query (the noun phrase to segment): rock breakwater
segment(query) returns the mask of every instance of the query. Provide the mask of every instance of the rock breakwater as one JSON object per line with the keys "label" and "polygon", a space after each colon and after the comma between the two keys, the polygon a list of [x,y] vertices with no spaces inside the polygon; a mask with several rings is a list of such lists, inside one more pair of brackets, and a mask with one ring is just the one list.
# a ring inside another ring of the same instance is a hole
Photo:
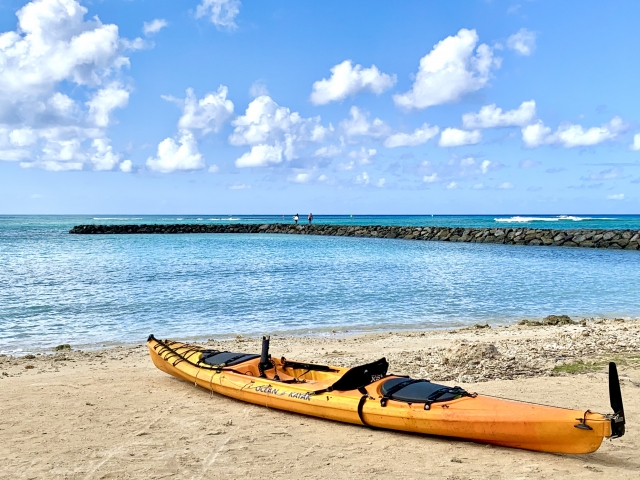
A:
{"label": "rock breakwater", "polygon": [[92,224],[74,226],[69,233],[74,234],[176,234],[199,233],[249,233],[294,234],[361,237],[433,241],[439,241],[541,246],[555,246],[639,250],[640,246],[640,230],[586,230],[582,229],[564,230],[520,228],[465,228],[443,227],[381,226],[308,225],[274,224],[239,224],[229,225],[193,224],[148,224],[126,225],[107,225]]}

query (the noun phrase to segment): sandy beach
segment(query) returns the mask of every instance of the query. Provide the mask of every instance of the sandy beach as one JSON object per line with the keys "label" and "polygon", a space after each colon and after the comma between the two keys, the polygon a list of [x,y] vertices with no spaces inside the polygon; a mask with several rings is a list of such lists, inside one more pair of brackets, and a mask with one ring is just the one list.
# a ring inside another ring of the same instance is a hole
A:
{"label": "sandy beach", "polygon": [[[390,371],[455,384],[477,392],[552,405],[609,412],[606,361],[618,361],[627,420],[627,433],[623,438],[605,442],[597,453],[580,456],[545,454],[476,444],[457,440],[374,430],[285,413],[242,403],[216,395],[166,375],[150,364],[145,345],[87,352],[73,350],[26,357],[0,356],[0,457],[4,460],[0,478],[122,479],[129,478],[238,478],[242,477],[323,478],[385,477],[466,479],[485,478],[640,478],[640,415],[640,320],[589,320],[572,325],[546,326],[475,327],[451,331],[397,332],[363,335],[339,333],[326,337],[272,337],[272,354],[297,359],[348,366],[384,356],[391,362]],[[240,338],[223,342],[211,341],[207,344],[232,351],[259,352],[258,338]]]}

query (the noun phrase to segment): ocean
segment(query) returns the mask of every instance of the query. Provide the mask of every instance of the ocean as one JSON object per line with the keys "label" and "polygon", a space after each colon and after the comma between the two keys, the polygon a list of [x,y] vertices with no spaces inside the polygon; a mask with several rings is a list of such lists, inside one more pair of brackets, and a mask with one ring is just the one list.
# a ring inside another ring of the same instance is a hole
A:
{"label": "ocean", "polygon": [[[479,323],[502,324],[559,313],[573,316],[640,317],[640,252],[433,242],[414,242],[386,239],[260,234],[114,235],[68,235],[71,226],[88,223],[254,223],[291,222],[291,214],[264,216],[230,215],[186,215],[0,216],[0,353],[15,354],[44,351],[64,342],[83,349],[143,342],[151,332],[161,337],[188,339],[227,338],[237,335],[328,335],[335,333],[459,327]],[[315,216],[315,223],[483,227],[585,228],[640,229],[640,216],[593,215],[541,216]]]}

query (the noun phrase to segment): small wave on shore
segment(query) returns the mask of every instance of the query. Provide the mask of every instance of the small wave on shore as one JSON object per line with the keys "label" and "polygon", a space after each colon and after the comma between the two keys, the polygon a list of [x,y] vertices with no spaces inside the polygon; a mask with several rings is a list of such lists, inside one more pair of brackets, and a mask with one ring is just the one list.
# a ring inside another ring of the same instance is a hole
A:
{"label": "small wave on shore", "polygon": [[228,217],[230,218],[210,218],[207,220],[214,221],[237,221],[242,219],[238,218]]}
{"label": "small wave on shore", "polygon": [[537,217],[515,216],[507,218],[494,218],[494,222],[507,223],[526,223],[539,221],[548,222],[571,221],[577,222],[580,221],[593,221],[614,220],[616,219],[603,217],[599,218],[595,217],[580,217],[576,216],[560,215],[561,216],[549,217]]}

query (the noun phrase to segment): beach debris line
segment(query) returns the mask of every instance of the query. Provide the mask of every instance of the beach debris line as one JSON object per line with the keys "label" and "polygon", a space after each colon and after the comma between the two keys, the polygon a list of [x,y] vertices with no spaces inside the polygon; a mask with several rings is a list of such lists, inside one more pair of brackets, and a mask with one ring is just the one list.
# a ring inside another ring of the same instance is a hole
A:
{"label": "beach debris line", "polygon": [[[541,321],[524,319],[519,322],[518,321],[518,325],[533,326],[551,326],[570,325],[574,325],[578,323],[570,318],[568,315],[549,315]],[[586,325],[586,320],[582,320],[581,324]]]}
{"label": "beach debris line", "polygon": [[444,227],[384,226],[375,225],[365,226],[328,225],[262,224],[150,224],[115,225],[87,224],[73,227],[68,233],[73,234],[176,234],[199,233],[251,233],[320,235],[415,240],[542,246],[555,246],[636,250],[640,249],[640,230],[632,230],[574,229],[568,230],[520,228],[466,228]]}

